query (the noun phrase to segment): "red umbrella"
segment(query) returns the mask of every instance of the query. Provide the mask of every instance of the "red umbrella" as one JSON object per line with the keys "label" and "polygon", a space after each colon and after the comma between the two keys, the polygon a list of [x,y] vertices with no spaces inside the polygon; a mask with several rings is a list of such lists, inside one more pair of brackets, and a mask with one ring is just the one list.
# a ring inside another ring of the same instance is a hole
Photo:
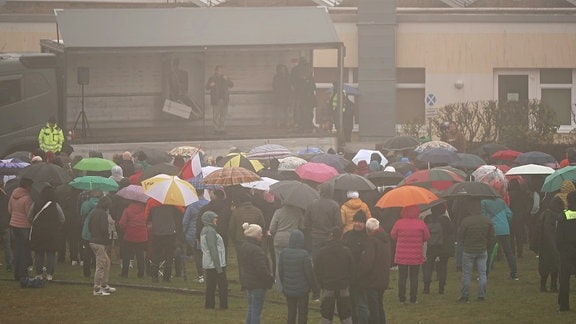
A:
{"label": "red umbrella", "polygon": [[406,185],[413,185],[423,187],[429,189],[434,189],[440,191],[446,190],[454,184],[460,182],[464,182],[464,179],[455,173],[451,171],[444,169],[431,169],[429,170],[420,170],[415,172],[399,183],[399,186]]}
{"label": "red umbrella", "polygon": [[522,154],[522,152],[517,151],[507,149],[509,150],[504,150],[498,151],[493,154],[492,154],[491,158],[498,160],[505,161],[514,161],[518,156]]}
{"label": "red umbrella", "polygon": [[295,171],[301,179],[306,180],[310,180],[316,182],[321,183],[325,182],[338,175],[339,175],[338,171],[334,167],[321,163],[309,162],[298,167]]}

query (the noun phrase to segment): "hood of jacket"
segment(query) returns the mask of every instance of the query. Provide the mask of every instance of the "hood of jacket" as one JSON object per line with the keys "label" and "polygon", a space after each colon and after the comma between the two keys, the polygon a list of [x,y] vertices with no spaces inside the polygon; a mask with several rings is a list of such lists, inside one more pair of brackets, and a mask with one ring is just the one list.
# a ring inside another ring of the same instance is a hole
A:
{"label": "hood of jacket", "polygon": [[381,241],[385,243],[389,243],[389,236],[381,227],[379,228],[367,236],[375,237]]}
{"label": "hood of jacket", "polygon": [[293,229],[290,236],[289,241],[289,246],[290,248],[294,248],[303,249],[305,245],[304,240],[304,236],[303,232],[297,229]]}
{"label": "hood of jacket", "polygon": [[204,225],[206,226],[210,226],[215,227],[215,226],[213,223],[214,218],[217,218],[218,216],[217,214],[211,211],[207,211],[203,213],[201,219]]}
{"label": "hood of jacket", "polygon": [[419,217],[420,213],[420,207],[417,205],[410,205],[412,206],[407,206],[402,209],[401,212],[401,218],[415,219]]}
{"label": "hood of jacket", "polygon": [[13,199],[19,199],[23,197],[28,196],[30,195],[29,191],[24,188],[20,187],[18,187],[13,191],[12,195]]}
{"label": "hood of jacket", "polygon": [[359,209],[361,206],[363,202],[360,198],[352,198],[350,199],[344,203],[344,205],[352,209]]}

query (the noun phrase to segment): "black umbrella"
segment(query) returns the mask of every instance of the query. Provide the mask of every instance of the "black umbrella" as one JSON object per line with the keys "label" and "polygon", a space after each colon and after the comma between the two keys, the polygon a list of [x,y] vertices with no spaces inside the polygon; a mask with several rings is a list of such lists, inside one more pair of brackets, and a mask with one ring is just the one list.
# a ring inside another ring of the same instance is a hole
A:
{"label": "black umbrella", "polygon": [[367,174],[365,177],[371,181],[374,185],[379,186],[389,186],[396,185],[405,178],[402,173],[395,171],[394,172],[390,171],[375,171]]}
{"label": "black umbrella", "polygon": [[70,182],[72,178],[68,172],[64,169],[56,165],[43,162],[32,164],[21,171],[19,175],[22,178],[27,178],[31,179],[35,182],[47,182],[53,186],[57,186],[66,183]]}
{"label": "black umbrella", "polygon": [[416,158],[421,161],[433,164],[449,164],[460,160],[460,157],[454,152],[447,149],[441,148],[432,148],[421,153]]}
{"label": "black umbrella", "polygon": [[460,160],[450,163],[450,165],[456,168],[465,169],[475,169],[480,166],[482,165],[486,165],[487,164],[483,159],[478,156],[474,154],[464,153],[457,153],[457,154],[460,159]]}
{"label": "black umbrella", "polygon": [[411,136],[405,135],[401,135],[390,138],[381,146],[388,151],[397,151],[404,150],[413,149],[420,145],[419,140]]}
{"label": "black umbrella", "polygon": [[481,182],[471,182],[468,181],[455,184],[442,193],[440,196],[446,198],[451,198],[466,197],[488,199],[497,198],[501,198],[501,195],[493,188],[489,185],[485,183]]}
{"label": "black umbrella", "polygon": [[10,159],[14,158],[20,160],[20,161],[30,163],[31,161],[32,155],[31,157],[31,152],[25,151],[19,151],[12,153],[3,158],[4,159]]}
{"label": "black umbrella", "polygon": [[340,173],[344,172],[347,166],[352,162],[344,158],[343,156],[335,154],[320,154],[316,155],[310,159],[310,162],[321,163],[328,165],[333,167]]}
{"label": "black umbrella", "polygon": [[180,171],[181,170],[177,167],[171,164],[167,163],[158,163],[160,164],[156,164],[149,167],[144,170],[141,177],[141,181],[145,180],[160,174],[174,175],[178,175]]}
{"label": "black umbrella", "polygon": [[364,177],[359,175],[346,173],[335,177],[330,180],[334,185],[334,189],[341,190],[347,190],[362,191],[373,190],[377,188],[371,181]]}
{"label": "black umbrella", "polygon": [[140,148],[137,148],[133,155],[137,155],[141,153],[142,151],[146,156],[146,160],[149,164],[153,165],[161,163],[166,163],[171,161],[172,157],[168,155],[168,153],[162,150],[150,148],[142,147],[138,147]]}
{"label": "black umbrella", "polygon": [[284,180],[271,185],[270,187],[270,191],[275,197],[279,198],[283,205],[289,205],[298,207],[303,209],[307,209],[308,205],[312,203],[315,200],[320,198],[319,193],[310,186],[299,181],[288,180]]}
{"label": "black umbrella", "polygon": [[393,162],[388,165],[394,167],[396,171],[404,175],[411,171],[413,171],[417,169],[415,165],[411,163],[407,162]]}
{"label": "black umbrella", "polygon": [[502,150],[506,150],[509,148],[505,146],[506,145],[495,143],[486,143],[488,144],[484,144],[475,150],[473,153],[483,158],[487,158],[491,156],[495,153]]}

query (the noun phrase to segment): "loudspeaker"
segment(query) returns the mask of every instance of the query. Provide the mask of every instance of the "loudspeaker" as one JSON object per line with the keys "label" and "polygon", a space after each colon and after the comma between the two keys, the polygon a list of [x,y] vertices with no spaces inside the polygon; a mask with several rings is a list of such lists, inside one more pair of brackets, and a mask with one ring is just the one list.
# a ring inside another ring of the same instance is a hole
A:
{"label": "loudspeaker", "polygon": [[78,67],[77,70],[77,80],[78,84],[83,85],[88,85],[89,83],[89,68],[87,67]]}

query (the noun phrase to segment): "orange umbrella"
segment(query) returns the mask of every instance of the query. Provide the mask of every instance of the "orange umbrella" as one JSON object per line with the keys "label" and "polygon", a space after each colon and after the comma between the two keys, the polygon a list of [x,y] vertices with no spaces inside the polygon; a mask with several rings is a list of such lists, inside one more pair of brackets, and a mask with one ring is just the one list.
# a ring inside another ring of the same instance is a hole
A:
{"label": "orange umbrella", "polygon": [[407,185],[393,189],[381,197],[378,201],[375,206],[380,208],[399,207],[404,207],[414,205],[428,204],[435,201],[439,200],[440,198],[427,189],[416,186]]}

